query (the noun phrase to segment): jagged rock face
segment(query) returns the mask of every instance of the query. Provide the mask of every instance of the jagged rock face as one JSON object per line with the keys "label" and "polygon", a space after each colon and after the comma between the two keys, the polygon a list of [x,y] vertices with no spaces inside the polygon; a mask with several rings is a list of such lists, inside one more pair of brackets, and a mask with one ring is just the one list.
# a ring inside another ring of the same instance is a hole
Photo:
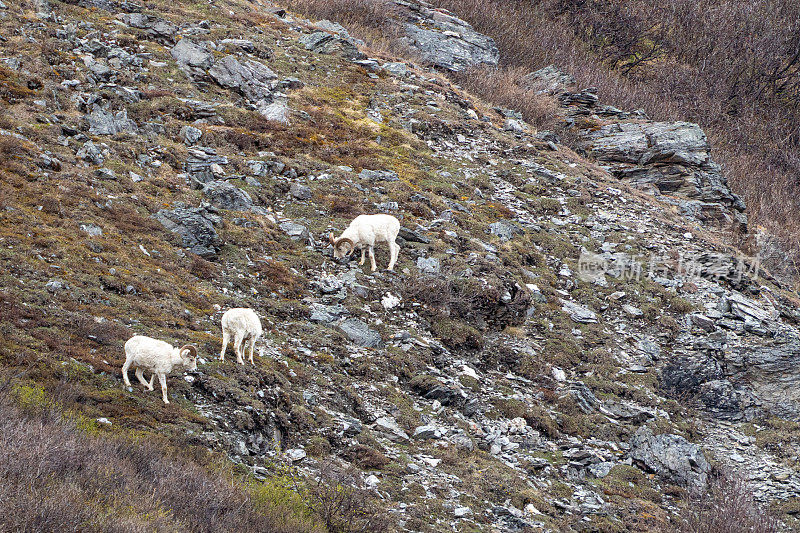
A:
{"label": "jagged rock face", "polygon": [[137,134],[138,129],[134,121],[128,118],[126,109],[115,113],[95,104],[91,113],[86,116],[86,121],[89,127],[89,133],[97,135],[115,135],[121,133]]}
{"label": "jagged rock face", "polygon": [[[685,216],[711,224],[732,227],[742,231],[747,229],[744,200],[731,191],[719,166],[710,157],[710,146],[703,130],[697,124],[685,122],[661,122],[649,121],[639,112],[631,114],[609,106],[599,106],[594,88],[574,92],[575,79],[551,65],[522,77],[520,85],[537,92],[557,95],[569,123],[578,130],[578,148],[594,159],[604,163],[613,175],[653,194],[666,196],[665,200],[676,205]],[[584,126],[575,117],[587,117],[591,126]]]}
{"label": "jagged rock face", "polygon": [[459,71],[469,67],[481,64],[496,66],[499,60],[499,52],[492,38],[475,31],[472,26],[443,9],[433,9],[426,3],[398,1],[397,4],[407,9],[407,22],[404,26],[406,44],[418,52],[422,58],[439,68],[452,71]]}
{"label": "jagged rock face", "polygon": [[700,220],[710,220],[722,223],[747,224],[743,212],[745,207],[743,201],[729,189],[727,182],[720,169],[710,158],[710,148],[705,133],[697,124],[682,122],[615,122],[594,130],[587,130],[582,133],[582,146],[590,156],[609,164],[613,174],[643,189],[655,188],[657,192],[691,199],[682,209]]}
{"label": "jagged rock face", "polygon": [[677,355],[662,369],[661,377],[663,386],[674,394],[697,396],[711,414],[719,418],[729,420],[752,420],[764,416],[774,416],[790,419],[800,419],[800,337],[795,329],[777,321],[778,311],[771,308],[767,302],[755,300],[734,292],[721,299],[717,309],[709,310],[706,315],[692,316],[693,334],[681,336],[680,343],[693,349]]}
{"label": "jagged rock face", "polygon": [[726,355],[727,369],[731,375],[730,380],[735,383],[746,383],[752,391],[753,396],[759,399],[770,414],[783,418],[796,420],[800,418],[800,338],[791,338],[777,339],[772,343],[766,345],[734,348]]}

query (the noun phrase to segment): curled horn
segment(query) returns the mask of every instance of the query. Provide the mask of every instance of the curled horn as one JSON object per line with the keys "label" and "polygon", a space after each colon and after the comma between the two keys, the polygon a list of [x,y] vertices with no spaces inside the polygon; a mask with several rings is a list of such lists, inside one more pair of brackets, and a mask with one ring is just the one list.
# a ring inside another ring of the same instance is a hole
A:
{"label": "curled horn", "polygon": [[337,239],[334,244],[335,247],[338,248],[343,244],[345,243],[349,243],[351,247],[351,254],[354,249],[355,249],[355,246],[354,241],[348,238],[344,237],[343,238]]}
{"label": "curled horn", "polygon": [[189,352],[191,357],[196,358],[197,356],[197,350],[195,346],[193,345],[185,345],[180,348],[180,353],[182,354],[185,350]]}

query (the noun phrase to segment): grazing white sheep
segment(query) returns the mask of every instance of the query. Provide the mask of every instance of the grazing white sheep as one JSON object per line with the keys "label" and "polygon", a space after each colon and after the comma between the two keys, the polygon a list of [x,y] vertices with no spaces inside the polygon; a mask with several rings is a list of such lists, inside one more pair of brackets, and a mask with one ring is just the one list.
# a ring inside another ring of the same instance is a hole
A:
{"label": "grazing white sheep", "polygon": [[[123,379],[126,386],[131,386],[128,376],[128,370],[132,364],[136,368],[135,375],[148,391],[153,391],[153,379],[158,376],[161,387],[163,403],[169,404],[167,393],[166,376],[175,369],[181,369],[191,371],[197,369],[197,348],[192,345],[185,345],[179,348],[174,347],[168,343],[163,341],[144,336],[136,335],[128,340],[124,345],[126,360],[122,368]],[[153,372],[149,383],[144,379],[143,374],[144,370]]]}
{"label": "grazing white sheep", "polygon": [[390,259],[388,270],[393,270],[399,254],[400,246],[395,242],[400,229],[400,222],[394,216],[386,214],[376,214],[374,215],[361,215],[355,218],[338,238],[334,238],[333,232],[329,236],[329,241],[334,247],[334,258],[339,259],[351,255],[355,249],[361,248],[361,259],[358,265],[363,265],[365,260],[365,251],[369,256],[373,273],[377,268],[374,256],[374,247],[376,243],[386,242],[390,249]]}
{"label": "grazing white sheep", "polygon": [[221,320],[223,337],[222,349],[220,355],[220,360],[224,361],[226,348],[229,341],[233,338],[233,347],[239,364],[244,364],[243,355],[243,351],[249,350],[249,361],[254,364],[253,356],[255,344],[262,334],[262,328],[260,320],[258,316],[252,309],[246,308],[232,308],[224,313]]}

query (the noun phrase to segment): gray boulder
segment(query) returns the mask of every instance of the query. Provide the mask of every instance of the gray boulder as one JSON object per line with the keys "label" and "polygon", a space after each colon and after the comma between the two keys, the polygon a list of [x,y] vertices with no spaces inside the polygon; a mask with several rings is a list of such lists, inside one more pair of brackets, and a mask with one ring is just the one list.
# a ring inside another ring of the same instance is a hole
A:
{"label": "gray boulder", "polygon": [[319,31],[303,36],[299,39],[299,43],[307,50],[322,53],[332,53],[338,51],[345,57],[353,59],[365,59],[364,54],[360,52],[354,43],[347,37],[340,37],[324,31]]}
{"label": "gray boulder", "polygon": [[86,115],[85,119],[89,127],[89,133],[96,135],[116,135],[122,133],[127,133],[134,134],[138,133],[138,128],[135,122],[127,117],[127,111],[124,109],[116,113],[114,113],[95,104],[90,114]]}
{"label": "gray boulder", "polygon": [[269,98],[273,87],[273,82],[277,79],[277,75],[271,70],[260,62],[246,58],[240,62],[236,57],[228,55],[217,61],[207,72],[220,86],[235,90],[253,102],[257,102]]}
{"label": "gray boulder", "polygon": [[549,94],[554,95],[562,92],[569,87],[575,85],[576,81],[574,77],[559,70],[553,64],[528,74],[522,77],[519,82],[522,87],[534,91],[538,94]]}
{"label": "gray boulder", "polygon": [[206,183],[215,179],[213,169],[219,166],[227,165],[228,161],[227,157],[218,155],[214,149],[209,147],[196,146],[188,149],[189,156],[184,165],[185,170],[193,180],[201,184]]}
{"label": "gray boulder", "polygon": [[430,243],[430,239],[418,232],[404,227],[400,227],[399,236],[406,241],[411,242],[416,242],[424,244]]}
{"label": "gray boulder", "polygon": [[434,258],[418,257],[416,263],[417,268],[424,273],[431,274],[435,274],[440,272],[440,261],[438,258]]}
{"label": "gray boulder", "polygon": [[306,226],[290,221],[286,221],[279,225],[280,229],[285,233],[293,240],[301,240],[305,241],[309,239],[310,235],[308,228]]}
{"label": "gray boulder", "polygon": [[520,228],[510,222],[501,220],[490,224],[489,227],[489,233],[498,236],[500,240],[505,242],[511,240],[514,236],[522,234],[523,232]]}
{"label": "gray boulder", "polygon": [[400,441],[408,441],[410,436],[401,428],[393,417],[387,416],[376,418],[374,429],[379,432],[384,434],[390,440],[395,442]]}
{"label": "gray boulder", "polygon": [[312,193],[311,189],[307,186],[303,185],[299,183],[293,182],[290,187],[289,194],[294,198],[298,200],[308,200],[312,198]]}
{"label": "gray boulder", "polygon": [[372,181],[398,181],[399,178],[396,172],[389,170],[375,170],[363,169],[359,174],[359,178],[366,179]]}
{"label": "gray boulder", "polygon": [[383,69],[390,74],[397,77],[405,77],[408,73],[408,68],[406,64],[401,62],[387,62],[382,65]]}
{"label": "gray boulder", "polygon": [[289,124],[289,118],[290,108],[284,99],[276,99],[275,101],[264,104],[258,107],[258,111],[262,116],[268,120],[284,124]]}
{"label": "gray boulder", "polygon": [[349,311],[342,304],[327,305],[315,303],[311,305],[311,312],[310,319],[312,322],[325,323],[333,323],[346,316],[349,315]]}
{"label": "gray boulder", "polygon": [[710,467],[700,447],[689,442],[679,435],[669,434],[654,435],[650,429],[643,426],[630,439],[630,458],[644,468],[675,484],[695,490],[700,491],[705,488]]}
{"label": "gray boulder", "polygon": [[167,229],[181,236],[183,246],[198,255],[205,257],[215,257],[221,243],[218,235],[215,230],[215,226],[221,222],[221,217],[208,208],[204,207],[198,208],[190,208],[181,207],[171,210],[162,209],[152,216]]}
{"label": "gray boulder", "polygon": [[341,323],[339,327],[352,342],[359,346],[373,348],[379,348],[383,347],[383,342],[380,335],[377,331],[373,330],[365,323],[359,319],[355,318],[350,318]]}
{"label": "gray boulder", "polygon": [[412,23],[406,23],[403,27],[406,35],[404,38],[405,44],[417,52],[421,58],[439,68],[452,71],[459,71],[469,67],[481,64],[496,66],[499,60],[499,51],[493,39],[477,32],[466,22],[441,9],[432,9],[422,6],[413,16]]}
{"label": "gray boulder", "polygon": [[204,185],[202,191],[204,195],[208,197],[212,204],[217,207],[222,209],[242,211],[251,209],[253,205],[252,199],[247,192],[242,190],[228,182],[219,180],[212,180]]}
{"label": "gray boulder", "polygon": [[191,126],[186,125],[181,128],[180,133],[181,138],[184,143],[189,146],[196,144],[202,136],[202,131],[198,128]]}
{"label": "gray boulder", "polygon": [[315,51],[321,48],[327,43],[331,42],[335,39],[334,35],[325,31],[317,31],[310,34],[304,35],[299,39],[299,43],[307,50],[311,51]]}
{"label": "gray boulder", "polygon": [[101,149],[93,141],[89,140],[76,152],[76,157],[85,161],[88,161],[96,165],[101,165],[104,163],[105,159]]}
{"label": "gray boulder", "polygon": [[570,318],[577,323],[593,323],[597,322],[597,317],[595,313],[587,308],[573,302],[561,299],[563,311],[569,314]]}
{"label": "gray boulder", "polygon": [[150,36],[160,41],[171,41],[177,33],[177,28],[169,22],[163,19],[140,13],[126,13],[122,15],[122,22],[131,27],[145,30]]}
{"label": "gray boulder", "polygon": [[186,38],[182,38],[171,50],[171,55],[180,66],[189,70],[193,73],[197,73],[197,69],[203,71],[211,67],[214,62],[214,57],[206,48]]}

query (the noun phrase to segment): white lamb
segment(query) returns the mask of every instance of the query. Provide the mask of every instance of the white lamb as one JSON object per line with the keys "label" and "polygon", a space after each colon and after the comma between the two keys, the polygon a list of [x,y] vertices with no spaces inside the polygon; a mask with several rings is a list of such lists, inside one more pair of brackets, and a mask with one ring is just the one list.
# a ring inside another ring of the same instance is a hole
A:
{"label": "white lamb", "polygon": [[220,360],[224,362],[226,348],[229,341],[233,338],[233,345],[238,364],[244,364],[243,355],[243,351],[249,350],[249,361],[254,364],[253,356],[255,344],[262,334],[262,328],[260,320],[256,313],[252,309],[246,308],[232,308],[224,313],[221,320],[222,326],[223,338],[222,349],[220,355]]}
{"label": "white lamb", "polygon": [[[126,386],[131,387],[127,372],[132,364],[136,367],[135,375],[148,391],[154,390],[153,385],[154,376],[158,376],[161,387],[163,403],[169,404],[167,393],[166,376],[175,369],[190,371],[197,369],[197,348],[192,345],[185,345],[179,348],[174,347],[168,343],[163,341],[144,336],[136,335],[128,340],[124,345],[126,360],[122,368],[123,379]],[[153,372],[149,383],[144,379],[143,374],[144,370]]]}
{"label": "white lamb", "polygon": [[358,265],[364,265],[366,251],[369,255],[373,273],[377,268],[374,256],[374,247],[376,243],[386,242],[390,249],[390,259],[388,270],[393,270],[399,254],[400,246],[395,242],[400,229],[400,222],[393,216],[386,214],[376,214],[374,215],[361,215],[355,218],[338,238],[334,238],[333,233],[329,234],[329,241],[334,247],[334,259],[340,259],[351,255],[357,248],[361,248],[361,259]]}

